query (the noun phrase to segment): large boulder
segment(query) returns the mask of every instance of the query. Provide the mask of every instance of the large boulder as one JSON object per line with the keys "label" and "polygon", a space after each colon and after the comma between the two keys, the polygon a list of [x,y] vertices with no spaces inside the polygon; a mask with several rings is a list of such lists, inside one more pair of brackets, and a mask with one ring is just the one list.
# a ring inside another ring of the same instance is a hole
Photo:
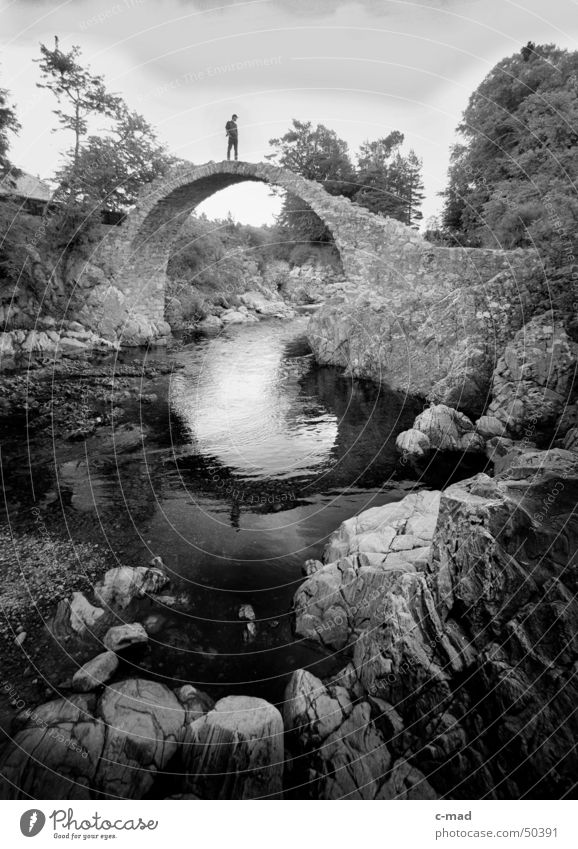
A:
{"label": "large boulder", "polygon": [[434,384],[427,396],[428,401],[433,404],[442,404],[472,414],[478,414],[482,412],[487,402],[491,381],[494,362],[492,345],[488,345],[488,340],[475,335],[458,342],[449,357],[446,366],[446,374]]}
{"label": "large boulder", "polygon": [[283,703],[283,716],[285,729],[288,734],[295,738],[302,749],[311,749],[323,742],[327,737],[340,727],[353,710],[353,702],[346,688],[337,684],[327,686],[308,671],[299,669],[293,673],[286,688]]}
{"label": "large boulder", "polygon": [[151,322],[144,315],[129,314],[117,329],[117,333],[123,345],[131,347],[146,345],[154,339],[155,335],[155,330]]}
{"label": "large boulder", "polygon": [[379,617],[385,595],[390,585],[405,573],[414,573],[425,568],[434,531],[439,506],[440,492],[422,492],[407,495],[402,501],[369,510],[343,523],[329,539],[324,555],[325,565],[313,572],[296,593],[294,600],[297,634],[335,649],[343,649],[366,622],[371,622],[374,616]]}
{"label": "large boulder", "polygon": [[53,353],[57,348],[57,343],[44,331],[35,329],[29,331],[24,341],[21,346],[21,351],[25,353],[33,353],[44,354]]}
{"label": "large boulder", "polygon": [[183,755],[187,772],[186,780],[187,790],[204,799],[254,799],[266,797],[280,797],[283,789],[283,776],[284,754],[282,717],[277,708],[262,699],[242,696],[231,696],[219,700],[213,710],[188,725],[183,748]]}
{"label": "large boulder", "polygon": [[513,436],[524,436],[530,439],[549,433],[563,412],[573,390],[578,362],[578,344],[568,336],[562,323],[556,320],[550,311],[538,317],[534,318],[521,328],[507,346],[495,369],[492,388],[492,399],[487,412],[501,421]]}
{"label": "large boulder", "polygon": [[411,460],[418,460],[426,459],[429,455],[431,451],[431,444],[427,434],[415,428],[401,432],[396,439],[396,448],[403,458],[407,458]]}
{"label": "large boulder", "polygon": [[216,332],[220,330],[223,326],[223,322],[218,316],[214,315],[209,315],[198,323],[198,329],[208,332]]}
{"label": "large boulder", "polygon": [[106,798],[139,799],[150,792],[159,774],[169,765],[183,736],[185,727],[185,710],[173,693],[164,685],[140,679],[129,679],[108,687],[98,701],[94,695],[76,695],[46,703],[29,711],[0,758],[0,772],[4,780],[0,785],[0,797],[13,799],[91,799]]}
{"label": "large boulder", "polygon": [[[480,694],[475,709],[480,729],[492,725],[473,746],[490,767],[498,798],[532,795],[563,795],[571,784],[578,762],[571,745],[578,731],[575,709],[578,690],[571,671],[578,647],[578,609],[575,598],[578,576],[574,555],[578,539],[578,523],[575,512],[578,489],[578,457],[570,451],[528,451],[515,456],[505,472],[493,480],[484,474],[450,487],[442,496],[438,525],[432,546],[431,583],[435,604],[447,628],[459,614],[476,657],[471,682]],[[457,702],[468,703],[473,694],[466,685],[455,691]]]}
{"label": "large boulder", "polygon": [[261,292],[249,291],[240,296],[241,303],[248,308],[263,316],[292,317],[295,312],[282,301],[269,299]]}
{"label": "large boulder", "polygon": [[471,420],[463,413],[444,404],[435,404],[426,409],[416,417],[412,428],[399,434],[396,440],[396,447],[403,460],[409,459],[412,463],[427,459],[433,451],[449,451],[467,453],[482,453],[485,448],[484,434],[487,430],[487,422],[480,419],[483,428],[475,427]]}
{"label": "large boulder", "polygon": [[98,628],[105,614],[103,609],[90,603],[82,592],[73,592],[70,599],[64,599],[59,602],[51,626],[54,634],[59,637],[64,637],[73,635],[82,637],[93,634]]}
{"label": "large boulder", "polygon": [[504,424],[497,417],[489,415],[482,415],[475,423],[476,432],[485,440],[495,437],[506,437],[506,429]]}
{"label": "large boulder", "polygon": [[440,451],[483,452],[485,444],[483,438],[475,432],[474,425],[466,415],[444,404],[438,404],[429,407],[415,418],[413,429],[425,434],[428,438],[431,448]]}
{"label": "large boulder", "polygon": [[104,745],[99,766],[95,778],[96,786],[108,794],[122,798],[141,798],[152,786],[157,774],[169,764],[183,738],[185,730],[185,709],[174,694],[164,685],[143,679],[129,679],[107,687],[97,706],[97,715],[107,727]]}
{"label": "large boulder", "polygon": [[348,677],[325,684],[304,670],[297,670],[290,679],[284,698],[284,717],[289,746],[295,756],[290,783],[296,784],[300,795],[313,799],[325,799],[436,798],[436,794],[421,773],[407,764],[404,772],[399,761],[394,761],[388,744],[386,725],[368,700],[356,702],[355,695],[347,690]]}
{"label": "large boulder", "polygon": [[233,309],[225,310],[220,316],[221,322],[225,325],[243,324],[245,323],[257,321],[256,317],[248,312],[245,308],[239,310]]}
{"label": "large boulder", "polygon": [[[569,450],[511,452],[503,472],[493,479],[484,473],[452,485],[440,495],[436,526],[425,562],[416,569],[373,569],[354,552],[357,538],[344,526],[337,535],[332,553],[342,559],[312,569],[295,597],[297,632],[302,636],[342,651],[351,661],[341,677],[356,705],[367,701],[372,708],[371,719],[401,773],[377,790],[375,798],[399,797],[401,787],[419,787],[422,779],[411,776],[401,782],[408,760],[439,795],[452,794],[457,785],[467,797],[507,798],[557,796],[570,792],[578,764],[573,742],[578,732],[575,708],[578,692],[573,672],[578,652],[578,574],[574,554],[577,544],[578,455]],[[302,674],[288,693],[293,756],[307,761],[312,747],[320,748],[323,729],[339,718],[343,700],[336,699],[331,682],[311,683]],[[380,531],[382,542],[396,540],[391,527]],[[316,776],[324,775],[319,751]]]}
{"label": "large boulder", "polygon": [[537,446],[533,443],[527,443],[524,441],[516,441],[504,436],[495,436],[487,439],[485,453],[487,457],[493,464],[495,475],[499,475],[506,470],[514,458],[525,452],[535,450]]}
{"label": "large boulder", "polygon": [[80,694],[46,703],[28,711],[20,728],[5,747],[0,758],[0,799],[90,799],[95,797],[95,777],[104,745],[106,728],[94,715],[96,701],[94,696]]}
{"label": "large boulder", "polygon": [[169,583],[169,579],[162,568],[150,567],[134,567],[122,566],[107,571],[102,580],[95,588],[95,595],[100,604],[104,606],[116,605],[122,609],[126,607],[136,598],[142,598],[158,593]]}
{"label": "large boulder", "polygon": [[407,553],[408,562],[414,563],[418,559],[422,559],[425,553],[419,550],[429,546],[435,529],[440,496],[439,492],[422,490],[408,495],[399,501],[367,510],[343,522],[329,538],[323,557],[325,563],[330,563],[340,558],[359,553],[367,554],[374,563],[384,563],[396,553],[411,552],[418,550],[418,554]]}

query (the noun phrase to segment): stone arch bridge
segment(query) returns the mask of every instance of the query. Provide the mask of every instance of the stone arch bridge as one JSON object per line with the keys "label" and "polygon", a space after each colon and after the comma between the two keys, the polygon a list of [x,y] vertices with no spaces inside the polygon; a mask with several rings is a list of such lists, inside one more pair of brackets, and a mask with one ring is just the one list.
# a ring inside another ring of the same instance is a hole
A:
{"label": "stone arch bridge", "polygon": [[[143,190],[134,208],[120,227],[111,227],[98,251],[91,273],[83,272],[93,280],[78,284],[85,297],[80,311],[82,321],[105,335],[123,338],[127,343],[165,336],[171,331],[164,319],[167,264],[173,243],[186,219],[200,203],[216,192],[244,181],[257,181],[286,190],[299,198],[319,216],[331,232],[340,255],[345,275],[354,290],[377,289],[387,296],[393,308],[427,288],[443,292],[462,285],[484,282],[500,272],[518,266],[521,252],[510,252],[436,247],[425,241],[418,232],[395,220],[375,215],[346,198],[331,196],[321,185],[273,164],[224,161],[201,165],[181,164]],[[96,281],[94,265],[100,268]]]}

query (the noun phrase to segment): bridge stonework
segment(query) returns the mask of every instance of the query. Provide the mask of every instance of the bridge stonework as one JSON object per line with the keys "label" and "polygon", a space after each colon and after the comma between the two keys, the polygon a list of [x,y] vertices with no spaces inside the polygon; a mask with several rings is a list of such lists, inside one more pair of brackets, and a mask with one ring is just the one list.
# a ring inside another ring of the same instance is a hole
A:
{"label": "bridge stonework", "polygon": [[366,288],[380,291],[391,300],[392,307],[426,289],[442,294],[472,283],[478,285],[505,271],[515,273],[528,265],[528,252],[435,247],[415,230],[393,219],[381,217],[341,196],[331,196],[320,183],[310,181],[288,170],[272,164],[223,161],[198,165],[181,164],[143,190],[123,225],[111,229],[99,250],[99,260],[108,270],[107,292],[92,293],[85,305],[84,316],[102,333],[119,336],[127,343],[166,336],[170,330],[164,319],[167,264],[173,243],[186,219],[200,203],[216,192],[244,181],[257,181],[286,190],[299,198],[319,216],[331,232],[340,255],[345,276],[360,291]]}

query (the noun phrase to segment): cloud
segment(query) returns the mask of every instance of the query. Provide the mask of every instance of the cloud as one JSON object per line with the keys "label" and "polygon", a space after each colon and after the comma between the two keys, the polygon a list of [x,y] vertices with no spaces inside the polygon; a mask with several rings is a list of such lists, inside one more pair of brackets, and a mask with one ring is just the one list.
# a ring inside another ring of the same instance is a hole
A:
{"label": "cloud", "polygon": [[[422,11],[429,9],[445,9],[457,6],[471,5],[476,0],[303,0],[264,0],[264,5],[275,7],[284,12],[306,17],[324,17],[334,14],[344,7],[360,6],[366,8],[372,15],[381,16],[398,13],[403,6],[410,6]],[[247,6],[247,0],[181,0],[182,5],[192,5],[200,10],[222,12],[237,6]]]}

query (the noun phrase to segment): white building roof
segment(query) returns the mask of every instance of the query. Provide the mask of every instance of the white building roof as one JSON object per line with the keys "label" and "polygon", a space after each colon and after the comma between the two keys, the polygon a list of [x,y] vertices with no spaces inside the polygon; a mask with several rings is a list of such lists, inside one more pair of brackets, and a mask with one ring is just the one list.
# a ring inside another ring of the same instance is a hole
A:
{"label": "white building roof", "polygon": [[43,181],[39,178],[22,171],[18,177],[0,179],[0,196],[10,195],[22,198],[28,198],[45,202],[51,200],[52,192],[48,184]]}

